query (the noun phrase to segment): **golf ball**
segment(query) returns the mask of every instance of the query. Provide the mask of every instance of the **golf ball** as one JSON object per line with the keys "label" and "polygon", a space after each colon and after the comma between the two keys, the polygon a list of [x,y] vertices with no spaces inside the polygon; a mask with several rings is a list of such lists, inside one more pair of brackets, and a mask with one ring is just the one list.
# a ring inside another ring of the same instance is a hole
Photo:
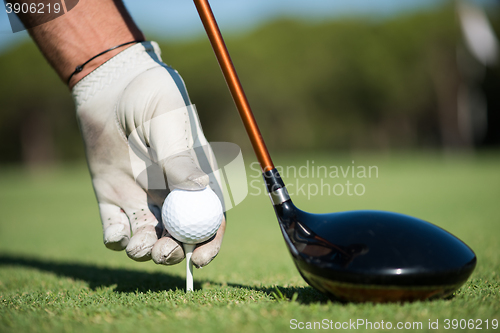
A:
{"label": "golf ball", "polygon": [[176,189],[170,192],[164,202],[162,209],[162,219],[165,227],[172,237],[183,243],[190,244],[197,244],[206,241],[216,233],[221,224],[223,217],[223,210],[221,202],[216,194],[208,187],[202,190],[193,191],[181,190]]}

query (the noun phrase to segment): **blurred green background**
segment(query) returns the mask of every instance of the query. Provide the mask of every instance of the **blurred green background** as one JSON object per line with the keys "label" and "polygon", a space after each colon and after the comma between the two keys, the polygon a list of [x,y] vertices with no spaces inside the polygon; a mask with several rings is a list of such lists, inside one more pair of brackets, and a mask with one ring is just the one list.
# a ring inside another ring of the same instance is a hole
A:
{"label": "blurred green background", "polygon": [[[347,151],[367,150],[374,151],[412,150],[469,151],[500,145],[499,67],[483,67],[471,54],[464,42],[453,2],[445,2],[440,6],[414,12],[408,12],[378,20],[365,17],[338,18],[334,20],[305,20],[279,19],[244,33],[225,32],[230,52],[271,153],[275,152],[308,150]],[[51,69],[30,40],[6,49],[0,55],[0,163],[20,163],[31,166],[84,159],[83,148],[74,114],[74,109],[69,91]],[[210,141],[234,141],[247,152],[248,141],[208,41],[204,36],[194,39],[170,41],[148,36],[160,42],[165,62],[178,70],[184,78],[192,100],[197,106],[206,135]],[[488,7],[487,14],[495,31],[500,31],[499,7]],[[474,99],[479,91],[480,103]]]}

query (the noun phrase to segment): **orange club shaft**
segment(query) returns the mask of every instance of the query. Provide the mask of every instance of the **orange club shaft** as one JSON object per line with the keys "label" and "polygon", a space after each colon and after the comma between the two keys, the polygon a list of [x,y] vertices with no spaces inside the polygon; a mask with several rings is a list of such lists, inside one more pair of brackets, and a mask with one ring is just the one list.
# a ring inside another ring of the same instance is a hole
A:
{"label": "orange club shaft", "polygon": [[257,158],[263,172],[274,169],[274,165],[272,161],[246,96],[233,64],[219,28],[209,4],[207,0],[193,0],[206,31],[211,44],[228,86],[248,135]]}

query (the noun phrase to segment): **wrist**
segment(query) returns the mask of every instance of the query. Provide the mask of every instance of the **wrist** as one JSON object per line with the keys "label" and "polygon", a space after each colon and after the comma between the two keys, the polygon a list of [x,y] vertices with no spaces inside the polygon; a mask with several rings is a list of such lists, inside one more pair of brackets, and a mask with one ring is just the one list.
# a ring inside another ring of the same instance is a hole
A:
{"label": "wrist", "polygon": [[70,90],[82,79],[103,64],[116,55],[130,47],[144,40],[137,40],[135,41],[131,41],[124,43],[119,44],[100,52],[93,56],[85,62],[78,65],[66,81]]}
{"label": "wrist", "polygon": [[[144,36],[126,10],[121,0],[83,0],[71,11],[56,19],[28,30],[30,34],[48,61],[58,74],[61,79],[66,83],[77,66],[81,65],[93,57],[110,48],[124,43],[136,40],[144,40]],[[126,45],[96,58],[85,65],[83,71],[72,77],[69,83],[70,89],[80,80],[109,59],[131,45]],[[28,23],[34,18],[34,14],[21,18]]]}

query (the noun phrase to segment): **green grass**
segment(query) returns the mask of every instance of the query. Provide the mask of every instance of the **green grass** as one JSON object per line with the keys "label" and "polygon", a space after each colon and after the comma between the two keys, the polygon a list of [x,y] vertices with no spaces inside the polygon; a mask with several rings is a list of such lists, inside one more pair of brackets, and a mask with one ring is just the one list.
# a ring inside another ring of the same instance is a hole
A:
{"label": "green grass", "polygon": [[[429,321],[439,321],[439,329],[443,330],[446,319],[487,320],[500,319],[500,153],[491,153],[474,156],[448,156],[416,154],[342,156],[312,153],[308,155],[285,155],[276,157],[276,164],[303,166],[314,155],[314,165],[337,166],[361,165],[378,167],[378,178],[323,179],[331,185],[344,182],[361,183],[366,187],[364,196],[333,195],[308,197],[302,194],[293,195],[295,203],[305,210],[316,212],[358,209],[377,209],[395,211],[419,217],[437,224],[459,237],[475,250],[478,258],[477,268],[467,283],[451,299],[401,304],[344,304],[332,302],[308,286],[299,276],[287,251],[267,196],[250,186],[248,198],[228,213],[228,228],[221,253],[208,267],[195,271],[195,292],[185,295],[184,290],[184,265],[161,267],[149,263],[134,263],[123,253],[108,251],[102,244],[101,227],[89,176],[84,164],[35,173],[10,167],[0,168],[0,332],[138,332],[274,332],[291,331],[290,320],[295,318],[299,322],[320,322],[324,319],[335,322],[363,319],[372,322],[423,322],[423,331],[427,331]],[[299,179],[300,184],[321,184],[319,178]],[[284,178],[289,183],[297,183],[292,173]],[[363,326],[353,331],[369,331]],[[256,172],[249,169],[249,176],[256,176]]]}

